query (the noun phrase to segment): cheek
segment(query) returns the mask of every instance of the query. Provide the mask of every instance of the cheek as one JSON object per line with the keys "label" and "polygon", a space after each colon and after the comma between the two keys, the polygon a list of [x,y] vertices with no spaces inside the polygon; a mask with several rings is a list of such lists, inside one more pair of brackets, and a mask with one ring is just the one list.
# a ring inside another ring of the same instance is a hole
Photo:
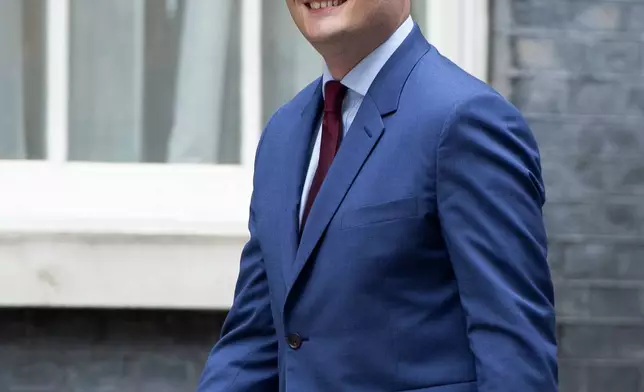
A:
{"label": "cheek", "polygon": [[376,8],[379,1],[377,0],[349,0],[348,3],[349,8],[354,16],[367,15],[372,13],[374,8]]}
{"label": "cheek", "polygon": [[358,0],[350,0],[350,8],[347,9],[346,15],[351,24],[356,27],[360,27],[368,23],[373,22],[374,12],[374,5],[368,1]]}

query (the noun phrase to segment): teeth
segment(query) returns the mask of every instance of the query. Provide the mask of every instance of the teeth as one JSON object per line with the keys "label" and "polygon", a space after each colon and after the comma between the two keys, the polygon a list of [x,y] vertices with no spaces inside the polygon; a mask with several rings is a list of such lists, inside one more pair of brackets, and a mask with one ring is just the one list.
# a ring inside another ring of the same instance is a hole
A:
{"label": "teeth", "polygon": [[320,9],[337,6],[344,4],[345,0],[329,0],[327,1],[313,1],[309,3],[310,8],[313,9]]}

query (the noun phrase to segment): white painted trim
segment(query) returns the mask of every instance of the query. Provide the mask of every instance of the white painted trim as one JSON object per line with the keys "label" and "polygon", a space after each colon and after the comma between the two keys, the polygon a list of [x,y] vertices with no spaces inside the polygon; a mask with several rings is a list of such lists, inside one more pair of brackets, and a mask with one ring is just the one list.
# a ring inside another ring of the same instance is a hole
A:
{"label": "white painted trim", "polygon": [[238,272],[240,252],[247,238],[243,237],[224,238],[191,236],[185,237],[126,236],[47,236],[29,234],[25,235],[0,235],[0,307],[80,307],[103,308],[162,308],[185,309],[228,309],[231,305]]}
{"label": "white painted trim", "polygon": [[237,166],[213,165],[146,165],[138,164],[124,165],[89,163],[68,163],[61,165],[53,165],[47,162],[0,161],[0,183],[2,187],[0,207],[0,232],[45,233],[192,234],[234,236],[247,235],[248,206],[252,189],[252,173],[247,169]]}
{"label": "white painted trim", "polygon": [[242,140],[241,163],[247,167],[252,167],[254,160],[257,145],[262,129],[262,23],[262,0],[241,0],[241,16],[242,20],[241,37],[241,59],[242,63],[241,84],[241,124]]}
{"label": "white painted trim", "polygon": [[131,0],[132,10],[134,16],[133,37],[134,41],[132,57],[133,59],[133,71],[134,75],[133,79],[133,107],[134,119],[133,130],[136,134],[136,149],[142,157],[144,149],[144,130],[144,119],[145,71],[145,39],[146,21],[145,0]]}
{"label": "white painted trim", "polygon": [[69,38],[70,32],[70,5],[69,0],[46,0],[46,50],[47,54],[46,75],[47,90],[46,95],[46,124],[47,146],[47,159],[51,162],[61,163],[67,161],[68,151],[68,128],[69,82],[70,42]]}
{"label": "white painted trim", "polygon": [[429,30],[428,39],[442,54],[449,58],[465,70],[483,81],[487,81],[488,77],[489,35],[489,23],[490,15],[489,0],[427,0],[427,25]]}
{"label": "white painted trim", "polygon": [[465,67],[474,75],[480,79],[486,81],[489,79],[488,68],[488,59],[490,48],[489,26],[491,9],[488,0],[469,0],[467,9],[464,13],[465,25],[465,38],[463,44],[465,49],[463,54]]}

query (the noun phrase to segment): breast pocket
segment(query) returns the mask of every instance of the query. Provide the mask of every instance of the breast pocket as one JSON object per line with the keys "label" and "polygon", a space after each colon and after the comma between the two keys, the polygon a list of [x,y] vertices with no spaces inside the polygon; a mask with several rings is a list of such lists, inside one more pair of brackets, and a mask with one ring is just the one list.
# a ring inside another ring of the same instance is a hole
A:
{"label": "breast pocket", "polygon": [[416,217],[419,213],[419,202],[417,197],[409,197],[374,205],[370,205],[347,211],[342,215],[342,229],[346,229],[393,221],[408,218]]}

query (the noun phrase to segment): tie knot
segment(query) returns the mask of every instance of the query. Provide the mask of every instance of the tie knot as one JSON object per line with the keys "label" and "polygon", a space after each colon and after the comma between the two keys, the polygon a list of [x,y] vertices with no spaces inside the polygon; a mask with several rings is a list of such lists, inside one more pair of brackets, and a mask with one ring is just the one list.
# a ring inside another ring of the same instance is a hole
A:
{"label": "tie knot", "polygon": [[326,83],[324,89],[325,87],[324,112],[341,112],[342,104],[344,98],[346,94],[347,88],[343,84],[338,81],[333,80]]}

